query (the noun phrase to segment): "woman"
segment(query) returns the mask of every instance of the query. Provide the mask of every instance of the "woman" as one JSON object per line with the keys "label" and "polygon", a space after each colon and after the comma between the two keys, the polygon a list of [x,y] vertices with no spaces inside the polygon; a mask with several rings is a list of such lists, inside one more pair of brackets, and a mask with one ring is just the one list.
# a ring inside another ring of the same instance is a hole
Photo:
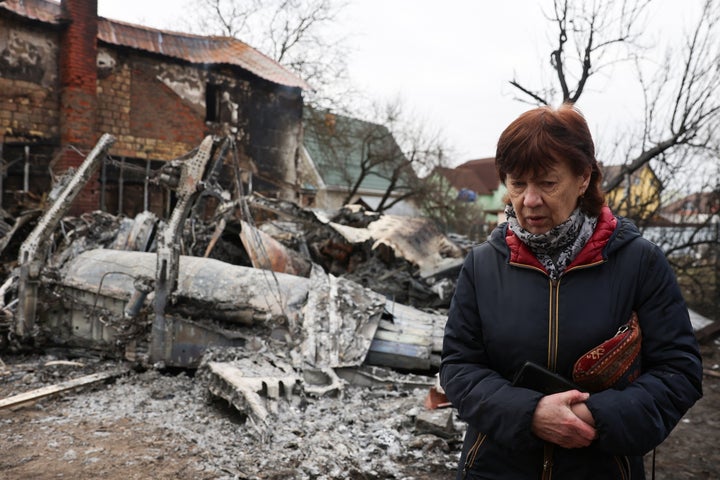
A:
{"label": "woman", "polygon": [[[644,479],[643,456],[662,442],[689,408],[701,397],[702,368],[700,355],[686,307],[673,274],[661,250],[641,237],[636,227],[626,219],[615,217],[604,203],[600,174],[588,125],[580,112],[569,104],[558,108],[542,107],[524,113],[504,130],[497,145],[496,166],[508,192],[507,221],[494,230],[487,242],[474,248],[464,263],[450,309],[445,331],[440,379],[446,394],[468,426],[457,478],[480,479]],[[537,391],[512,385],[512,378],[526,361],[535,362],[570,379],[575,361],[593,347],[613,336],[636,311],[642,334],[642,373],[624,389],[611,388],[591,394],[575,389],[545,395]]]}

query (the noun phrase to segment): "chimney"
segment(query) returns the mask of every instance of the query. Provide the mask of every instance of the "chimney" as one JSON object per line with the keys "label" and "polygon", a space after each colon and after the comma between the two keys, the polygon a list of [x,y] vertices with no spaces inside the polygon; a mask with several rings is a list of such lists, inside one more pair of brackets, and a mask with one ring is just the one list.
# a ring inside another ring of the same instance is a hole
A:
{"label": "chimney", "polygon": [[[86,154],[93,148],[99,136],[96,130],[97,86],[97,37],[98,33],[97,0],[61,0],[62,15],[67,24],[61,33],[59,67],[60,87],[60,138],[63,154],[57,164],[57,173],[62,173],[70,167],[78,167],[85,158],[68,146],[72,146]],[[99,186],[95,176],[77,197],[71,210],[75,214],[93,210],[99,208]]]}

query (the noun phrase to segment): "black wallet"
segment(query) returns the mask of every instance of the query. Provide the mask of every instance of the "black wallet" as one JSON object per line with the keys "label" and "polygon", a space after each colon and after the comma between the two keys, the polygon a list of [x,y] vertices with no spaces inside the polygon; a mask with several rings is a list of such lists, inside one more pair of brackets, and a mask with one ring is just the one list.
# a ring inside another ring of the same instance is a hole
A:
{"label": "black wallet", "polygon": [[576,390],[585,391],[569,380],[531,361],[527,361],[516,374],[512,382],[513,386],[521,387],[531,389],[542,393],[548,395],[575,389]]}

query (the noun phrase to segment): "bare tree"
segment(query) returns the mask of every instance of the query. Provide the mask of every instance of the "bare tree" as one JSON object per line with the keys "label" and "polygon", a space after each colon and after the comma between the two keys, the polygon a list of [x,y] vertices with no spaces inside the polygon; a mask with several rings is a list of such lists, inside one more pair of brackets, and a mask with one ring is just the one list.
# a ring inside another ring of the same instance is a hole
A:
{"label": "bare tree", "polygon": [[[659,68],[649,77],[643,74],[643,68],[637,66],[638,77],[645,93],[644,102],[644,120],[640,140],[635,148],[629,150],[624,165],[623,173],[631,173],[653,160],[659,171],[665,172],[664,178],[668,179],[679,176],[684,165],[692,165],[696,168],[700,160],[717,157],[720,140],[717,129],[720,123],[720,32],[718,24],[720,20],[719,3],[715,0],[706,0],[698,21],[679,50],[669,52]],[[607,184],[608,190],[616,187],[621,179],[615,179]]]}
{"label": "bare tree", "polygon": [[581,98],[592,78],[614,62],[634,61],[637,67],[637,77],[644,91],[644,119],[638,133],[623,142],[627,149],[623,156],[625,161],[615,177],[606,179],[605,188],[609,191],[619,186],[626,177],[653,161],[655,167],[665,171],[664,179],[676,176],[681,166],[692,158],[703,158],[718,151],[718,124],[720,120],[720,47],[719,6],[717,0],[705,0],[701,13],[692,31],[688,33],[682,49],[668,51],[663,61],[654,61],[655,69],[647,73],[652,60],[645,57],[646,53],[639,43],[643,35],[644,19],[652,0],[613,0],[605,2],[573,2],[569,0],[553,0],[554,9],[549,18],[557,27],[557,40],[550,57],[550,63],[555,79],[554,85],[537,89],[529,88],[514,78],[510,83],[520,91],[523,98],[537,104],[551,104],[556,100],[575,103]]}
{"label": "bare tree", "polygon": [[343,0],[186,0],[187,10],[195,13],[187,26],[190,30],[200,33],[235,37],[259,50],[301,76],[312,88],[308,95],[310,101],[317,106],[339,108],[347,95],[341,96],[339,92],[347,93],[351,88],[349,81],[346,60],[349,54],[345,34],[331,28],[348,3]]}
{"label": "bare tree", "polygon": [[416,199],[425,193],[426,187],[421,179],[436,167],[443,164],[449,153],[441,131],[430,126],[429,123],[407,110],[401,98],[396,98],[375,110],[382,112],[378,117],[380,122],[387,127],[388,131],[400,147],[401,158],[391,160],[386,157],[385,168],[379,168],[377,174],[388,181],[388,186],[378,208],[387,209],[400,202],[407,199]]}
{"label": "bare tree", "polygon": [[469,236],[474,240],[480,241],[485,220],[483,207],[477,202],[459,199],[457,191],[443,176],[437,173],[437,169],[447,167],[447,162],[456,156],[444,139],[443,132],[421,117],[408,110],[401,98],[398,97],[384,104],[375,104],[373,117],[384,126],[400,147],[401,159],[387,155],[371,155],[366,164],[368,173],[388,180],[388,187],[380,204],[379,210],[386,210],[402,200],[411,200],[422,215],[433,220],[440,229],[447,233],[451,232]]}
{"label": "bare tree", "polygon": [[365,113],[374,120],[367,121],[323,110],[307,109],[305,125],[306,141],[314,143],[309,147],[324,158],[315,158],[321,169],[329,168],[339,175],[346,190],[344,203],[351,203],[367,188],[376,189],[382,185],[381,195],[374,209],[379,212],[387,211],[399,203],[414,200],[423,193],[425,187],[420,176],[430,171],[448,156],[440,132],[431,130],[427,124],[407,112],[400,100],[396,99],[383,105],[375,104],[372,108],[372,113]]}
{"label": "bare tree", "polygon": [[217,35],[239,38],[249,28],[249,21],[260,9],[261,2],[257,0],[250,0],[243,2],[220,0],[191,0],[186,3],[188,12],[196,12],[196,16],[188,21],[188,27],[193,31],[198,31],[202,33],[213,33]]}
{"label": "bare tree", "polygon": [[556,26],[556,45],[550,55],[550,62],[557,84],[536,89],[527,88],[514,78],[510,83],[535,103],[541,105],[550,105],[556,100],[559,93],[562,102],[576,103],[585,90],[588,80],[610,64],[625,58],[618,50],[625,46],[634,44],[638,39],[644,13],[652,0],[591,2],[564,0],[553,0],[553,12],[546,17]]}

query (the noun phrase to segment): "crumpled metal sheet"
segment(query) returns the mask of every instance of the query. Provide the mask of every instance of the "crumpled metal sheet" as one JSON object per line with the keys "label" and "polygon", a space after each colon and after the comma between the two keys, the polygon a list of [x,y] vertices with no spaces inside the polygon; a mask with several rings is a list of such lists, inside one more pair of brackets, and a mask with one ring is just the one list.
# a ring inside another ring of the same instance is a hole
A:
{"label": "crumpled metal sheet", "polygon": [[358,366],[363,363],[373,339],[385,307],[385,298],[381,295],[343,278],[325,274],[320,267],[314,266],[310,276],[310,286],[308,300],[303,309],[302,329],[305,337],[301,347],[304,363],[318,367],[337,367]]}
{"label": "crumpled metal sheet", "polygon": [[376,220],[370,223],[364,228],[357,228],[332,222],[328,224],[350,243],[363,243],[369,240],[373,240],[373,250],[382,246],[389,247],[396,255],[418,266],[421,272],[436,270],[442,266],[456,262],[463,258],[465,254],[461,248],[453,243],[444,235],[428,219],[388,215],[382,215]]}
{"label": "crumpled metal sheet", "polygon": [[240,221],[242,228],[240,234],[241,241],[254,267],[279,272],[306,277],[309,276],[311,269],[311,262],[301,257],[298,253],[286,248],[286,247],[274,238],[244,221]]}
{"label": "crumpled metal sheet", "polygon": [[288,368],[283,368],[267,362],[245,359],[245,361],[225,362],[208,362],[207,366],[208,370],[209,386],[211,393],[225,399],[240,411],[253,416],[255,425],[261,428],[268,428],[269,410],[267,406],[268,402],[283,397],[288,397],[293,393],[294,387],[302,382],[299,375]]}

